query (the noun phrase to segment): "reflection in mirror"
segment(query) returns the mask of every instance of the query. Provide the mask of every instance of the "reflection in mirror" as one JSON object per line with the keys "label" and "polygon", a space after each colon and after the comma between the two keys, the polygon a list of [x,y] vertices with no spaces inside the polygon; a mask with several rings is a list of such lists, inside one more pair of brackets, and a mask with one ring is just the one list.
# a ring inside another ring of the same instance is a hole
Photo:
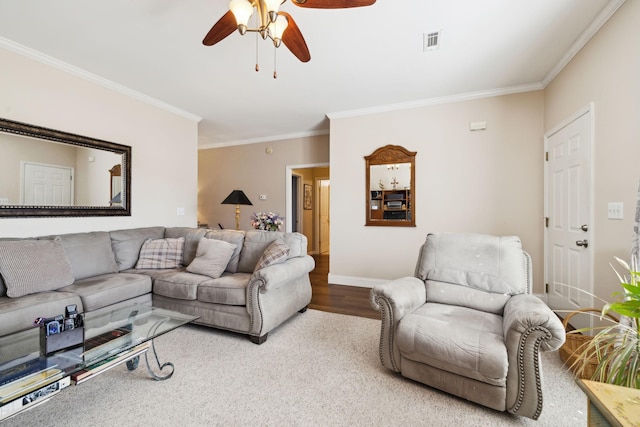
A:
{"label": "reflection in mirror", "polygon": [[[0,217],[45,216],[97,216],[130,215],[130,163],[131,147],[36,126],[0,119]],[[122,200],[118,203],[112,203],[114,187],[120,189]],[[114,168],[118,168],[118,176],[110,173]]]}
{"label": "reflection in mirror", "polygon": [[121,195],[122,187],[121,164],[116,164],[109,170],[110,176],[111,188],[110,193],[110,197],[109,206],[116,206],[121,205],[122,201],[122,193]]}
{"label": "reflection in mirror", "polygon": [[399,146],[388,145],[377,150],[371,155],[365,157],[366,163],[366,186],[367,190],[366,225],[385,226],[415,226],[415,205],[414,200],[415,184],[415,152],[410,152]]}

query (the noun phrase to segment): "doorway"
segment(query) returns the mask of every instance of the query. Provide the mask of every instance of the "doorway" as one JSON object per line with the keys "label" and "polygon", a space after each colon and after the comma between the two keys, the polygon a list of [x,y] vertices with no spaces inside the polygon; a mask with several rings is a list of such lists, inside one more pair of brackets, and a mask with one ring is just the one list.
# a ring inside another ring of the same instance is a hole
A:
{"label": "doorway", "polygon": [[[305,235],[308,241],[308,253],[313,254],[320,254],[320,208],[325,206],[327,211],[326,220],[322,230],[326,235],[324,242],[328,244],[330,233],[328,217],[330,194],[328,186],[325,193],[321,195],[318,184],[318,180],[329,180],[329,163],[320,164],[294,165],[286,167],[286,198],[285,228],[287,232],[297,231]],[[319,204],[322,197],[323,204]],[[329,250],[327,246],[327,255]]]}
{"label": "doorway", "polygon": [[300,213],[301,209],[300,208],[302,177],[302,176],[293,172],[291,182],[291,192],[292,196],[291,211],[290,219],[291,217],[291,232],[299,232],[302,230],[301,223],[302,219]]}
{"label": "doorway", "polygon": [[[589,105],[575,114],[545,136],[546,161],[545,174],[545,282],[548,286],[547,295],[549,306],[555,310],[573,310],[593,306],[593,261],[594,246],[593,235],[593,200],[592,165],[593,137],[592,122],[593,106]],[[588,316],[576,316],[571,320],[574,327],[589,327],[593,324]]]}

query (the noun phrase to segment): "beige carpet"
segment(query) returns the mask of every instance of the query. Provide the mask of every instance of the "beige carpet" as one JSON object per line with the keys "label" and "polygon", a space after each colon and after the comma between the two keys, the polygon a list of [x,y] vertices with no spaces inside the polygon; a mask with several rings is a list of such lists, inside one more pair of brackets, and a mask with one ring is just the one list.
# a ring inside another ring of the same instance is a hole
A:
{"label": "beige carpet", "polygon": [[586,398],[563,367],[557,353],[544,354],[543,361],[545,403],[541,418],[536,421],[490,410],[405,379],[382,367],[378,359],[379,321],[312,310],[295,316],[272,333],[266,343],[258,347],[243,336],[191,325],[179,329],[156,339],[161,362],[172,361],[176,368],[174,376],[163,383],[149,379],[144,361],[134,373],[121,366],[78,386],[71,386],[46,403],[3,422],[1,426],[245,426],[520,426],[586,426]]}

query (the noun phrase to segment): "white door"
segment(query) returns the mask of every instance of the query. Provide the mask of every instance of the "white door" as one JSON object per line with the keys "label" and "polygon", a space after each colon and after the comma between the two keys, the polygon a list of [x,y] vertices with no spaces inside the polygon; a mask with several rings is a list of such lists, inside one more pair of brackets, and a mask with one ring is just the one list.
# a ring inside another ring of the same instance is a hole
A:
{"label": "white door", "polygon": [[71,168],[51,165],[23,162],[23,179],[22,204],[27,205],[50,206],[73,206],[73,172]]}
{"label": "white door", "polygon": [[330,181],[327,179],[323,179],[319,181],[319,238],[320,254],[329,254],[330,250],[330,196],[329,198],[330,190]]}
{"label": "white door", "polygon": [[[561,311],[579,308],[592,307],[594,301],[590,295],[593,291],[593,221],[592,168],[592,109],[589,107],[574,116],[556,130],[546,136],[547,157],[545,196],[548,222],[546,229],[545,270],[549,305],[552,309]],[[570,321],[574,327],[590,326],[589,316],[576,316]],[[559,313],[565,318],[566,313]]]}

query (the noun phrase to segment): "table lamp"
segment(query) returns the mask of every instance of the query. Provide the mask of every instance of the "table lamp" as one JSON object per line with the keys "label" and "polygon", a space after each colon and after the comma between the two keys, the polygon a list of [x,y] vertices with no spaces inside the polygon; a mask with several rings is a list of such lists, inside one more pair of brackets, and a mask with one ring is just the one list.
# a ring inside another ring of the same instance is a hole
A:
{"label": "table lamp", "polygon": [[222,204],[236,204],[235,215],[236,230],[239,230],[240,212],[240,205],[252,205],[252,204],[243,191],[239,190],[234,190],[223,200]]}

